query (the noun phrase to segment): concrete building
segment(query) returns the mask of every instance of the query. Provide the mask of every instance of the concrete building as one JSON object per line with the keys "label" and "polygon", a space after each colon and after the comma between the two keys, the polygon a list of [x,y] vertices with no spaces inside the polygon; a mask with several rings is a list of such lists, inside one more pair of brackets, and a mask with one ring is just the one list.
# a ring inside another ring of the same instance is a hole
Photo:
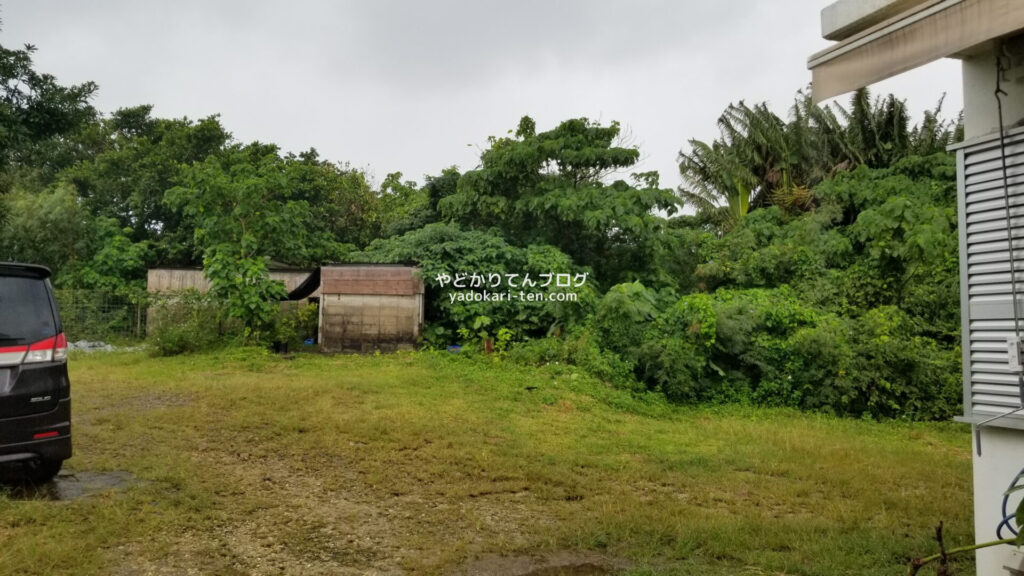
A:
{"label": "concrete building", "polygon": [[[973,459],[974,480],[975,536],[977,542],[996,540],[1005,511],[1012,514],[1021,496],[1017,492],[1004,507],[1003,493],[1024,466],[1024,372],[1019,338],[1024,336],[1024,0],[840,0],[822,10],[822,36],[837,43],[810,57],[813,96],[816,102],[851,91],[941,58],[950,57],[962,60],[965,142],[952,147],[957,156],[963,355],[964,421],[972,424],[977,438]],[[977,551],[978,575],[1024,574],[1024,552],[1011,545],[1003,545]],[[1001,537],[1012,536],[1004,525]]]}

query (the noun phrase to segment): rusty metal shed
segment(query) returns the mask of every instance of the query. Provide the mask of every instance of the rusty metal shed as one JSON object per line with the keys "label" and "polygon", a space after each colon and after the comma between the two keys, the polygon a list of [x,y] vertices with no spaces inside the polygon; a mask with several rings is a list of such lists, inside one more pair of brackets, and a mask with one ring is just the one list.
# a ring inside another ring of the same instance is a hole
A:
{"label": "rusty metal shed", "polygon": [[328,352],[356,352],[391,351],[414,348],[421,334],[424,315],[424,285],[419,276],[419,269],[411,266],[383,264],[340,264],[322,266],[288,296],[293,300],[300,300],[320,289],[319,340],[321,350]]}

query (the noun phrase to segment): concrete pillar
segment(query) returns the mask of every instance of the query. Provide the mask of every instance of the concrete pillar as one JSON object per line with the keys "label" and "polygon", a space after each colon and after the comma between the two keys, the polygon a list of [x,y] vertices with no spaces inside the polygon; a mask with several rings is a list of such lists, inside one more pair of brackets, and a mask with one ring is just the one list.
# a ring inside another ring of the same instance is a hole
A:
{"label": "concrete pillar", "polygon": [[[973,460],[975,539],[978,543],[995,540],[997,527],[1002,519],[1001,506],[1003,495],[1009,484],[1024,466],[1024,431],[1004,428],[982,427],[982,456],[975,454]],[[999,575],[1024,574],[1024,554],[1012,545],[1000,546],[979,550],[976,555],[978,575]],[[1009,501],[1008,510],[1011,515],[1023,496],[1018,492]],[[1013,537],[1011,533],[1004,529],[1003,537]]]}
{"label": "concrete pillar", "polygon": [[[995,97],[996,77],[996,52],[998,45],[994,42],[975,49],[962,59],[965,139],[969,140],[981,136],[997,133],[999,124]],[[1019,36],[1004,43],[1009,57],[1010,69],[1002,75],[1002,89],[1007,93],[1003,98],[1003,114],[1004,124],[1007,129],[1023,125],[1024,117],[1024,36]]]}

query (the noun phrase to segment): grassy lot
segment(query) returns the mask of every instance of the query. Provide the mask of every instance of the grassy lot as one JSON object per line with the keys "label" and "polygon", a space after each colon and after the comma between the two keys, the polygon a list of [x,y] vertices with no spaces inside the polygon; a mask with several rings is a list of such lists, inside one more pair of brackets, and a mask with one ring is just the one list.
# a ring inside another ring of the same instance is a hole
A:
{"label": "grassy lot", "polygon": [[845,420],[781,410],[668,407],[655,398],[634,398],[562,367],[530,369],[454,357],[423,354],[280,358],[246,350],[206,356],[154,359],[141,354],[96,354],[72,358],[76,454],[65,469],[80,475],[117,471],[134,474],[135,483],[68,501],[46,501],[12,492],[0,497],[0,574],[457,574],[472,560],[494,554],[530,554],[558,551],[593,551],[631,563],[628,574],[902,574],[906,556],[933,552],[933,525],[945,519],[949,544],[970,540],[970,441],[968,429],[954,424],[903,424]]}

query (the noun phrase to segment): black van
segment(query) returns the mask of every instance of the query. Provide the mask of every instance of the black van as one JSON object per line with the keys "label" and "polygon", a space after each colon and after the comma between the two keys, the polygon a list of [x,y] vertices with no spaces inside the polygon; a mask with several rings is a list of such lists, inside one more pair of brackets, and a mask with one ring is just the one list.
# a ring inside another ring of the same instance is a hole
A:
{"label": "black van", "polygon": [[71,456],[70,417],[70,389],[67,366],[68,348],[50,281],[50,271],[42,266],[0,262],[0,464],[12,464],[21,468],[21,478],[35,483],[48,481],[58,473],[64,460]]}

